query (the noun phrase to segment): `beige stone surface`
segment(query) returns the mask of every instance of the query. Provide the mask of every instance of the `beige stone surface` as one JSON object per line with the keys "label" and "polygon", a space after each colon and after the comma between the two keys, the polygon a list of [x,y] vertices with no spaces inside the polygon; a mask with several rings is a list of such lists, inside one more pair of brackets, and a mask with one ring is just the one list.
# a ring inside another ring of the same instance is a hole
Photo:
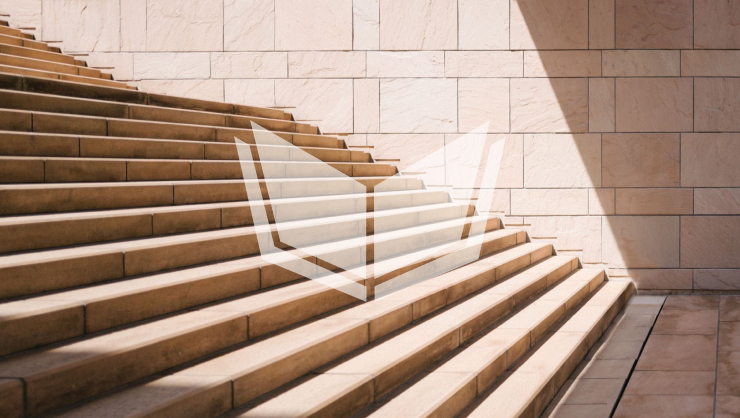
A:
{"label": "beige stone surface", "polygon": [[693,271],[686,269],[628,269],[623,272],[634,281],[638,290],[659,290],[666,289],[689,290],[693,288],[692,283]]}
{"label": "beige stone surface", "polygon": [[352,7],[352,0],[275,0],[275,50],[352,50],[352,38],[353,34],[352,25],[353,12]]}
{"label": "beige stone surface", "polygon": [[406,51],[402,52],[367,52],[367,77],[444,77],[445,67],[445,59],[443,51]]}
{"label": "beige stone surface", "polygon": [[734,188],[695,188],[694,191],[694,213],[698,215],[740,215],[740,189]]}
{"label": "beige stone surface", "polygon": [[511,215],[515,216],[560,215],[584,215],[588,214],[588,193],[587,189],[527,189],[519,190],[513,189],[511,192]]}
{"label": "beige stone surface", "polygon": [[[291,78],[364,78],[366,65],[365,53],[349,51],[343,52],[288,52],[288,73]],[[286,63],[281,62],[282,66]],[[276,75],[276,78],[281,77]]]}
{"label": "beige stone surface", "polygon": [[116,80],[134,80],[133,54],[127,53],[93,53],[84,58],[89,66],[92,67],[113,67],[113,69],[109,69],[107,68],[103,71],[111,73]]}
{"label": "beige stone surface", "polygon": [[736,50],[685,50],[681,52],[681,76],[723,76],[736,77],[740,76],[740,51]]}
{"label": "beige stone surface", "polygon": [[[740,290],[740,270],[736,269],[694,269],[694,289],[699,289],[731,291]],[[725,308],[722,308],[721,317],[724,321]],[[724,303],[725,297],[722,303]]]}
{"label": "beige stone surface", "polygon": [[433,1],[421,0],[409,0],[401,2],[390,0],[380,0],[380,50],[444,50],[457,49],[457,0],[437,0]]}
{"label": "beige stone surface", "polygon": [[613,49],[615,46],[615,0],[589,0],[589,48],[594,49]]}
{"label": "beige stone surface", "polygon": [[740,157],[740,135],[727,133],[711,133],[701,134],[683,133],[681,137],[681,184],[685,187],[735,187],[740,186],[740,166],[736,163]]}
{"label": "beige stone surface", "polygon": [[679,268],[679,217],[675,216],[609,216],[602,218],[602,241],[603,261],[613,268]]}
{"label": "beige stone surface", "polygon": [[679,169],[680,155],[678,134],[604,134],[602,143],[603,186],[608,187],[677,187],[679,183]]}
{"label": "beige stone surface", "polygon": [[275,4],[274,0],[224,0],[224,22],[223,33],[224,51],[266,51],[273,50],[275,45],[275,19],[274,10]]}
{"label": "beige stone surface", "polygon": [[681,51],[661,50],[612,50],[602,52],[603,66],[604,76],[623,77],[643,77],[666,76],[681,76]]}
{"label": "beige stone surface", "polygon": [[588,45],[588,0],[566,0],[555,3],[541,0],[511,0],[510,7],[510,20],[511,32],[510,49],[586,49]]}
{"label": "beige stone surface", "polygon": [[420,78],[418,79],[384,79],[380,81],[380,131],[384,133],[426,133],[455,132],[457,128],[457,81],[448,79],[438,79]]}
{"label": "beige stone surface", "polygon": [[524,77],[599,77],[601,74],[601,53],[598,51],[524,51]]}
{"label": "beige stone surface", "polygon": [[740,131],[740,78],[695,78],[695,105],[696,112],[694,126],[694,131]]}
{"label": "beige stone surface", "polygon": [[445,51],[445,77],[523,77],[523,55],[522,51]]}
{"label": "beige stone surface", "polygon": [[524,138],[524,185],[528,188],[564,188],[601,187],[601,136],[596,134],[582,134],[578,135],[564,134],[542,134],[538,135],[526,134]]}
{"label": "beige stone surface", "polygon": [[379,49],[379,27],[380,11],[379,0],[353,0],[353,50],[375,50]]}
{"label": "beige stone surface", "polygon": [[223,51],[224,31],[223,23],[224,19],[223,2],[214,2],[210,0],[194,0],[186,2],[174,2],[170,0],[147,0],[147,32],[146,43],[148,51]]}
{"label": "beige stone surface", "polygon": [[621,188],[616,188],[616,215],[685,215],[693,213],[693,190],[688,188],[641,188],[637,189]]}
{"label": "beige stone surface", "polygon": [[616,47],[620,49],[673,49],[692,48],[692,17],[693,0],[616,0]]}
{"label": "beige stone surface", "polygon": [[120,51],[120,13],[119,0],[102,0],[93,2],[84,0],[43,0],[42,5],[43,10],[41,22],[44,40],[63,41],[54,45],[59,46],[66,52],[85,51]]}
{"label": "beige stone surface", "polygon": [[515,132],[586,132],[588,124],[588,79],[511,79],[511,130]]}
{"label": "beige stone surface", "polygon": [[[284,52],[218,52],[210,54],[210,78],[284,78],[288,76],[288,54]],[[293,68],[291,68],[291,77],[292,73]]]}
{"label": "beige stone surface", "polygon": [[[523,136],[514,134],[487,134],[483,152],[488,152],[489,147],[498,141],[505,139],[506,141],[495,188],[523,188]],[[465,134],[445,134],[445,145],[448,145]],[[481,176],[484,171],[485,167],[480,167],[479,172]],[[445,155],[449,163],[453,155]]]}
{"label": "beige stone surface", "polygon": [[689,78],[616,78],[616,130],[624,132],[677,132],[693,130],[693,80]]}
{"label": "beige stone surface", "polygon": [[210,78],[210,53],[184,53],[138,53],[134,54],[134,76],[137,80],[146,79],[183,79]]}
{"label": "beige stone surface", "polygon": [[615,128],[615,78],[589,78],[589,123],[588,127],[590,132],[614,132]]}
{"label": "beige stone surface", "polygon": [[459,49],[468,50],[503,50],[509,48],[509,0],[462,0],[458,2]]}
{"label": "beige stone surface", "polygon": [[696,217],[682,217],[681,222],[681,267],[692,268],[740,268],[740,246],[734,245],[736,238],[740,232],[740,217],[716,216],[698,216]]}
{"label": "beige stone surface", "polygon": [[615,212],[615,189],[607,188],[601,189],[589,188],[589,215],[613,215]]}
{"label": "beige stone surface", "polygon": [[354,80],[354,132],[363,133],[379,133],[380,125],[379,104],[380,100],[380,80],[366,79],[364,80]]}
{"label": "beige stone surface", "polygon": [[276,106],[281,107],[293,107],[292,112],[297,119],[314,121],[310,123],[320,125],[323,132],[338,133],[347,133],[352,132],[353,106],[352,80],[348,79],[289,79],[289,80],[275,80]]}
{"label": "beige stone surface", "polygon": [[0,5],[4,13],[12,15],[5,18],[13,27],[32,27],[36,29],[28,30],[27,33],[32,33],[39,39],[41,35],[42,19],[42,8],[43,0],[25,0],[21,1],[11,0],[3,0]]}
{"label": "beige stone surface", "polygon": [[557,251],[582,251],[582,261],[587,263],[594,262],[601,262],[601,218],[594,216],[550,216],[548,217],[526,217],[525,222],[530,224],[528,231],[532,239],[556,237],[553,241],[553,245]]}
{"label": "beige stone surface", "polygon": [[139,84],[142,91],[166,94],[176,96],[198,99],[224,101],[224,82],[221,80],[207,80],[142,80]]}
{"label": "beige stone surface", "polygon": [[737,26],[740,21],[740,5],[731,1],[701,0],[694,1],[694,47],[704,49],[727,49],[740,48],[740,27]]}
{"label": "beige stone surface", "polygon": [[469,78],[458,80],[458,102],[459,132],[470,132],[485,123],[489,123],[488,132],[509,132],[509,79]]}
{"label": "beige stone surface", "polygon": [[121,51],[146,51],[146,40],[147,30],[146,11],[147,5],[146,0],[131,0],[120,3],[120,47]]}
{"label": "beige stone surface", "polygon": [[224,85],[224,100],[227,102],[254,106],[275,107],[275,81],[270,79],[227,79],[223,81]]}

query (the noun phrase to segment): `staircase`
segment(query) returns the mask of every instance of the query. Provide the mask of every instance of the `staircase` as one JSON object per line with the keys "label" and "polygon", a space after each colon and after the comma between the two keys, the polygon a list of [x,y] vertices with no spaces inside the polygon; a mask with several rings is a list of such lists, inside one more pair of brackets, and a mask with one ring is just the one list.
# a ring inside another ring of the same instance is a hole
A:
{"label": "staircase", "polygon": [[[0,21],[0,201],[0,409],[5,417],[221,417],[453,417],[538,417],[622,307],[633,290],[628,282],[606,281],[604,270],[581,268],[576,257],[555,255],[551,244],[528,242],[526,232],[510,228],[441,191],[429,189],[416,177],[398,176],[395,166],[375,162],[371,155],[277,110],[143,93]],[[448,272],[428,271],[431,278],[367,303],[261,259],[252,210],[265,207],[272,223],[276,213],[289,220],[279,231],[299,234],[312,255],[283,247],[318,267],[329,268],[326,257],[352,257],[390,272],[360,282],[368,287],[439,259],[465,251],[455,244],[476,225],[485,230],[479,260]],[[234,138],[242,140],[259,159],[257,178],[244,180]],[[292,145],[256,145],[252,122],[269,130]],[[244,183],[259,184],[265,200],[249,202]],[[369,243],[356,232],[364,228],[370,234]],[[383,243],[384,252],[364,251]]]}

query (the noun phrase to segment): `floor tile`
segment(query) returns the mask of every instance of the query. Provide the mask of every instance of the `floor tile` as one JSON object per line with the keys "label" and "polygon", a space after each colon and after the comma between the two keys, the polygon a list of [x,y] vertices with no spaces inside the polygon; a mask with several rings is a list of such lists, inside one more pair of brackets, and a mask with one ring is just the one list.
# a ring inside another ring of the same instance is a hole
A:
{"label": "floor tile", "polygon": [[624,379],[576,379],[565,393],[560,402],[562,404],[614,404],[618,398],[624,384]]}
{"label": "floor tile", "polygon": [[740,351],[740,322],[721,322],[719,326],[719,346],[718,351],[723,352]]}
{"label": "floor tile", "polygon": [[650,395],[646,396],[624,395],[621,399],[616,411],[614,418],[712,418],[714,397],[712,396],[660,396]]}
{"label": "floor tile", "polygon": [[579,378],[590,379],[608,379],[612,378],[617,379],[626,379],[629,375],[633,365],[634,365],[634,360],[629,359],[625,360],[594,360],[582,363],[574,374]]}
{"label": "floor tile", "polygon": [[681,295],[679,296],[668,296],[663,306],[663,311],[668,310],[717,310],[719,307],[719,296],[708,295],[704,296],[690,295]]}
{"label": "floor tile", "polygon": [[717,396],[716,403],[716,409],[715,418],[740,418],[740,396]]}
{"label": "floor tile", "polygon": [[652,334],[700,334],[715,335],[717,332],[718,318],[718,310],[699,310],[693,311],[671,310],[666,310],[661,313],[657,320],[653,329]]}
{"label": "floor tile", "polygon": [[714,391],[715,373],[711,371],[635,371],[631,376],[625,391],[625,395],[701,395],[714,396]]}
{"label": "floor tile", "polygon": [[710,335],[651,335],[638,361],[636,370],[680,370],[715,371],[716,347],[716,336]]}
{"label": "floor tile", "polygon": [[740,396],[740,352],[728,352],[724,353],[719,353],[717,365],[717,395],[727,395]]}
{"label": "floor tile", "polygon": [[558,406],[547,410],[542,416],[542,418],[609,418],[612,408],[610,405],[558,405]]}
{"label": "floor tile", "polygon": [[724,294],[721,298],[720,311],[720,321],[740,321],[740,296],[724,296]]}

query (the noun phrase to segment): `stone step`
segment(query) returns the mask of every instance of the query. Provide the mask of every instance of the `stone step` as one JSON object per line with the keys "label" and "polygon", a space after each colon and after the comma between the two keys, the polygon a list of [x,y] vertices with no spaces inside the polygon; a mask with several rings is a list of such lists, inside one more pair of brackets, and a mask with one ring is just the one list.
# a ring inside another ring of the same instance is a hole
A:
{"label": "stone step", "polygon": [[[502,278],[504,273],[536,262],[550,254],[545,251],[531,251],[535,246],[552,251],[551,246],[532,244],[527,252],[518,247],[498,253],[467,266],[436,277],[437,285],[428,285],[422,282],[382,299],[370,301],[268,338],[259,340],[247,346],[157,379],[99,399],[61,415],[66,417],[79,416],[95,416],[96,412],[108,410],[122,411],[121,417],[146,416],[156,413],[166,416],[193,417],[215,417],[286,384],[355,350],[362,349],[381,338],[399,330],[404,331],[392,340],[408,335],[429,339],[440,334],[451,340],[457,340],[459,330],[452,324],[442,324],[447,333],[421,321],[442,310],[442,314],[431,319],[452,317],[449,312],[471,311],[469,300],[459,302],[460,298],[481,289]],[[430,353],[423,341],[411,341],[407,344],[399,344],[390,356],[400,356],[408,350],[418,354],[414,358]],[[353,384],[367,376],[339,375],[339,385]],[[159,387],[171,387],[166,396],[155,396]],[[573,264],[570,257],[561,273],[566,275]],[[501,299],[514,300],[520,292],[502,296]],[[282,414],[265,416],[297,416],[283,410]],[[467,324],[474,328],[472,314]],[[332,388],[324,386],[315,395]],[[393,369],[402,374],[403,370]]]}
{"label": "stone step", "polygon": [[36,59],[44,61],[54,62],[71,65],[75,65],[75,57],[56,53],[48,51],[44,51],[37,49],[23,47],[19,46],[0,44],[0,53],[4,54]]}
{"label": "stone step", "polygon": [[[275,241],[277,228],[273,225],[270,233],[251,227],[244,227],[141,239],[86,246],[0,256],[0,274],[5,278],[0,284],[0,299],[4,299],[152,273],[259,254],[261,240],[279,248],[287,249],[287,243]],[[464,238],[472,225],[484,225],[486,231],[501,227],[498,218],[479,217],[461,218],[377,233],[368,238],[359,228],[361,221],[356,219],[333,224],[328,220],[317,220],[286,222],[280,225],[280,238],[289,242],[294,247],[299,246],[304,251],[311,247],[312,254],[329,254],[323,257],[344,268],[410,251]],[[319,265],[327,265],[324,261],[318,260]]]}
{"label": "stone step", "polygon": [[540,271],[532,271],[531,282],[526,284],[537,290],[550,289],[529,305],[478,338],[473,343],[460,348],[440,364],[421,374],[410,384],[403,387],[400,393],[364,411],[359,416],[376,418],[387,417],[406,417],[455,416],[476,397],[488,388],[507,369],[511,367],[562,318],[604,281],[604,271],[599,269],[585,269],[579,270],[554,287],[554,278],[547,275],[543,264]]}
{"label": "stone step", "polygon": [[[9,55],[4,53],[0,53],[0,65],[29,68],[39,70],[89,77],[101,78],[101,72],[97,70],[75,65],[71,65],[30,58],[22,57],[14,55]],[[26,46],[26,41],[24,41],[23,46]]]}
{"label": "stone step", "polygon": [[[129,182],[179,180],[217,180],[245,178],[241,163],[237,161],[209,160],[117,159],[46,157],[0,157],[0,183]],[[397,171],[394,165],[379,163],[362,163],[291,161],[262,161],[255,164],[255,175],[260,179],[299,178],[364,177],[393,176]]]}
{"label": "stone step", "polygon": [[276,119],[236,115],[227,115],[222,113],[180,109],[136,104],[131,104],[36,93],[32,93],[13,90],[0,90],[0,103],[2,108],[78,115],[177,123],[195,125],[243,128],[251,129],[254,122],[266,129],[275,131],[305,133],[314,135],[319,134],[317,128],[308,124]]}
{"label": "stone step", "polygon": [[79,211],[179,205],[224,202],[249,201],[244,184],[259,183],[264,199],[274,199],[319,196],[328,196],[372,192],[385,192],[411,190],[422,190],[422,180],[410,177],[395,176],[393,177],[375,177],[306,179],[231,180],[200,181],[140,182],[0,185],[0,215],[13,215],[68,212]]}
{"label": "stone step", "polygon": [[13,74],[21,76],[27,76],[69,81],[73,82],[86,84],[121,88],[125,89],[136,90],[136,87],[128,85],[122,82],[106,80],[101,78],[80,76],[76,75],[64,74],[57,73],[12,66],[0,65],[0,73],[9,74]]}
{"label": "stone step", "polygon": [[[87,136],[46,134],[22,132],[0,131],[0,155],[13,156],[79,157],[92,158],[122,158],[236,160],[240,159],[237,146],[232,143],[222,143],[203,141],[160,140],[140,138],[122,138],[98,136]],[[250,150],[242,154],[249,156],[258,151],[260,161],[313,161],[314,158],[326,162],[372,162],[371,155],[365,151],[336,148],[306,147],[295,148],[277,145],[247,145]]]}
{"label": "stone step", "polygon": [[[7,337],[0,345],[0,356],[135,322],[264,289],[275,288],[267,292],[259,292],[209,308],[213,310],[246,312],[247,316],[249,337],[251,339],[329,311],[355,302],[357,300],[317,280],[306,280],[258,257],[253,257],[175,272],[150,275],[133,279],[0,304],[0,328]],[[486,234],[481,256],[516,245],[516,231],[495,230]],[[521,244],[516,251],[509,252],[512,268],[517,268],[531,256],[546,252],[550,245],[536,244]],[[440,251],[435,257],[451,254],[459,249],[439,246]],[[402,261],[389,259],[379,263],[406,268]],[[416,255],[429,262],[426,252]]]}
{"label": "stone step", "polygon": [[46,43],[35,41],[29,38],[23,37],[25,36],[18,37],[0,34],[0,44],[19,46],[46,51],[50,50]]}
{"label": "stone step", "polygon": [[473,405],[466,417],[474,418],[494,416],[504,418],[510,418],[530,416],[539,417],[568,378],[626,303],[634,288],[630,281],[610,281],[598,290],[573,316],[569,318],[554,332],[509,375],[478,403]]}
{"label": "stone step", "polygon": [[3,35],[17,37],[21,37],[21,30],[9,27],[4,25],[0,25],[0,35]]}

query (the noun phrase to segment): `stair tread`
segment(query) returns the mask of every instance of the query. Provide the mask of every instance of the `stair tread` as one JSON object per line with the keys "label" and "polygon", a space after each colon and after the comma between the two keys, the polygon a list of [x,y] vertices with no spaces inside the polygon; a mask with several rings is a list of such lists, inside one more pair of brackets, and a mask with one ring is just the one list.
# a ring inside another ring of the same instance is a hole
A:
{"label": "stair tread", "polygon": [[129,90],[136,88],[130,86],[124,82],[103,79],[101,78],[52,72],[36,69],[0,64],[0,73],[6,75],[11,74],[21,76],[36,77],[60,81],[66,81],[85,84],[125,89]]}

